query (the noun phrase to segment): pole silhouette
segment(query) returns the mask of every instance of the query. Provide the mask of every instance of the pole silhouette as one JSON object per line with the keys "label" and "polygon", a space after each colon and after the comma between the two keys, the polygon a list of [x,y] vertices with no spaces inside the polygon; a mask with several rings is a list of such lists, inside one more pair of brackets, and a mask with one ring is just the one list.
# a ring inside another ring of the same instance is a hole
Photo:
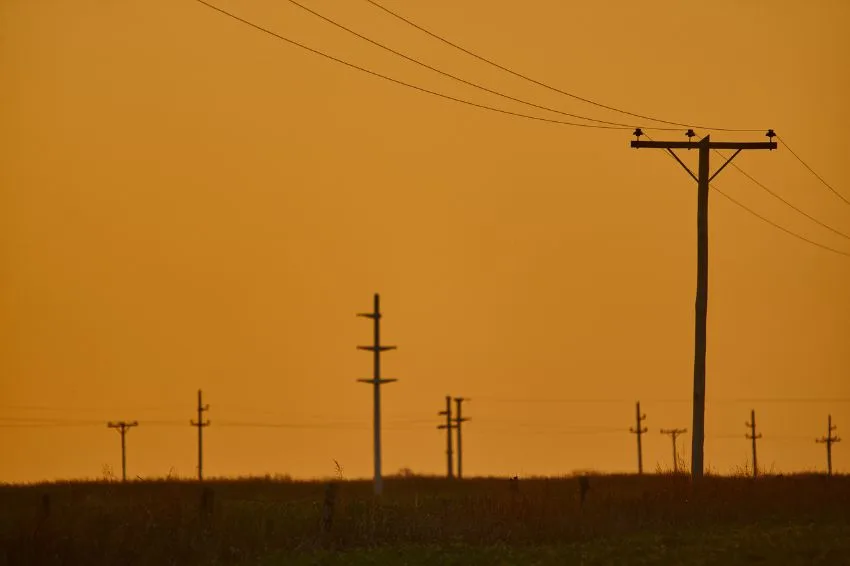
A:
{"label": "pole silhouette", "polygon": [[447,478],[450,479],[453,477],[453,462],[452,439],[451,431],[455,426],[452,421],[451,400],[451,396],[446,396],[446,409],[438,413],[439,416],[445,416],[446,420],[445,424],[438,425],[437,429],[445,429],[446,433],[447,451],[446,449],[447,459]]}
{"label": "pole silhouette", "polygon": [[209,420],[203,421],[203,413],[209,410],[209,405],[203,405],[202,400],[202,392],[199,388],[197,396],[197,411],[198,417],[197,421],[193,420],[190,420],[190,425],[198,428],[198,480],[203,482],[203,428],[211,425]]}
{"label": "pole silhouette", "polygon": [[753,474],[753,477],[756,478],[758,473],[757,456],[757,440],[763,436],[760,433],[756,435],[756,423],[754,410],[751,410],[751,421],[744,424],[751,429],[751,432],[745,435],[747,439],[751,439],[752,443]]}
{"label": "pole silhouette", "polygon": [[126,434],[130,428],[138,426],[138,421],[123,421],[113,422],[111,421],[107,423],[108,428],[112,428],[117,429],[121,437],[121,448],[122,470],[122,481],[126,483],[126,444],[125,440]]}
{"label": "pole silhouette", "polygon": [[672,440],[673,458],[673,470],[674,474],[678,473],[678,468],[677,445],[676,441],[678,435],[682,434],[687,432],[687,429],[661,429],[660,433],[670,435]]}
{"label": "pole silhouette", "polygon": [[373,428],[374,460],[374,495],[381,495],[383,486],[381,467],[381,385],[397,381],[396,379],[381,378],[380,356],[382,352],[396,349],[396,346],[387,346],[381,345],[380,332],[380,321],[381,317],[379,293],[374,293],[373,313],[358,313],[357,316],[373,319],[373,346],[357,346],[358,349],[373,352],[373,379],[359,379],[357,382],[373,384]]}
{"label": "pole silhouette", "polygon": [[462,423],[471,420],[468,418],[462,418],[462,403],[469,399],[461,398],[455,398],[456,408],[456,415],[454,420],[457,436],[457,478],[462,480]]}
{"label": "pole silhouette", "polygon": [[834,431],[837,430],[837,426],[831,424],[831,414],[828,417],[828,434],[820,439],[816,439],[816,443],[822,443],[826,445],[827,457],[827,468],[828,476],[832,476],[832,460],[831,456],[832,448],[832,444],[835,443],[840,442],[841,438],[836,435],[832,435]]}
{"label": "pole silhouette", "polygon": [[638,469],[639,474],[643,474],[642,457],[642,449],[641,436],[648,431],[648,427],[642,427],[640,423],[646,419],[646,415],[641,413],[640,406],[640,402],[636,402],[636,427],[631,427],[629,432],[636,434],[637,438]]}
{"label": "pole silhouette", "polygon": [[[695,307],[695,340],[694,371],[692,457],[691,473],[694,479],[702,478],[704,471],[704,442],[706,337],[708,286],[708,201],[710,182],[743,150],[765,149],[772,150],[777,148],[776,142],[772,141],[775,134],[772,129],[767,132],[768,142],[711,142],[708,135],[696,143],[689,141],[696,135],[690,128],[686,134],[690,140],[686,142],[664,141],[639,141],[643,133],[639,127],[633,134],[638,138],[630,143],[632,148],[646,148],[665,149],[670,153],[698,184],[697,233],[697,283]],[[672,150],[674,149],[698,149],[699,154],[698,176],[694,174]],[[712,150],[734,150],[733,154],[711,175],[710,170],[710,152]]]}

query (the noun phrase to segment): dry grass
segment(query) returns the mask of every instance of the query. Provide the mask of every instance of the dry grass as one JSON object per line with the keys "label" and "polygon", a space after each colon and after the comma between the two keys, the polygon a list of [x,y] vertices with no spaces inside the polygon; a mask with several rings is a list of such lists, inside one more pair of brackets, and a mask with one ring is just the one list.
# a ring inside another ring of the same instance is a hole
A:
{"label": "dry grass", "polygon": [[202,486],[194,482],[74,483],[0,487],[0,564],[37,566],[43,564],[243,564],[277,556],[298,557],[381,548],[540,548],[567,545],[575,549],[596,541],[638,537],[675,537],[687,533],[785,529],[832,528],[849,534],[850,478],[812,475],[770,476],[757,479],[709,477],[695,486],[683,475],[652,475],[644,476],[592,476],[585,506],[579,504],[579,478],[530,478],[514,482],[498,478],[451,481],[434,478],[388,478],[383,499],[375,501],[369,482],[339,481],[330,524],[323,528],[326,488],[325,483],[264,480],[210,481]]}

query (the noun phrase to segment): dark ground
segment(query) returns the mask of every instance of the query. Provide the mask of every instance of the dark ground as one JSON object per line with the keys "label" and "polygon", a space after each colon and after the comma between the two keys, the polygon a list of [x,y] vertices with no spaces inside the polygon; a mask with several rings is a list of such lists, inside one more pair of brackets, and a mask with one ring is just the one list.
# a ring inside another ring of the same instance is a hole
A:
{"label": "dark ground", "polygon": [[173,565],[440,564],[486,565],[515,564],[799,564],[850,565],[850,478],[813,475],[771,476],[753,479],[710,477],[695,485],[685,476],[651,475],[643,476],[592,476],[584,505],[580,503],[580,479],[470,479],[457,482],[434,478],[399,478],[386,480],[384,497],[378,502],[371,495],[371,483],[342,481],[329,488],[327,483],[254,480],[195,482],[68,483],[27,486],[0,486],[0,565]]}

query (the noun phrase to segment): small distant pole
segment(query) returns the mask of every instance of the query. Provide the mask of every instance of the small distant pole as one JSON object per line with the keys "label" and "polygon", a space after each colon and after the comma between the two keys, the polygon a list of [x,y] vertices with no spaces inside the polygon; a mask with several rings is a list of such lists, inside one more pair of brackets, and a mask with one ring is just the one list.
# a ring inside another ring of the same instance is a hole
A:
{"label": "small distant pole", "polygon": [[756,478],[758,473],[757,456],[757,446],[756,441],[762,437],[762,434],[756,434],[756,423],[754,410],[751,410],[751,421],[744,424],[751,429],[750,433],[746,435],[746,438],[752,440],[752,449],[753,471],[753,477]]}
{"label": "small distant pole", "polygon": [[382,346],[380,340],[380,321],[381,317],[380,306],[380,294],[374,293],[374,300],[373,313],[358,313],[357,316],[373,319],[374,324],[373,345],[369,346],[357,346],[358,349],[373,352],[373,379],[359,379],[358,382],[373,384],[373,407],[374,413],[373,417],[374,449],[374,491],[376,495],[381,495],[383,486],[381,471],[381,405],[380,386],[384,384],[397,381],[396,379],[387,379],[381,378],[380,365],[380,354],[384,351],[396,349],[396,346]]}
{"label": "small distant pole", "polygon": [[454,419],[457,435],[457,478],[462,480],[462,423],[471,420],[468,418],[462,418],[462,403],[469,399],[461,398],[455,398],[456,408],[456,415]]}
{"label": "small distant pole", "polygon": [[112,428],[117,429],[121,437],[122,470],[122,481],[126,483],[126,446],[125,437],[127,432],[130,428],[138,426],[138,421],[132,421],[128,422],[126,421],[110,422],[107,423],[108,428]]}
{"label": "small distant pole", "polygon": [[637,438],[638,468],[638,473],[643,474],[642,457],[642,449],[641,436],[648,431],[648,427],[642,427],[640,423],[646,419],[646,415],[641,413],[640,402],[636,402],[636,427],[631,427],[629,432],[636,434]]}
{"label": "small distant pole", "polygon": [[826,436],[816,440],[817,443],[822,443],[826,445],[827,455],[827,466],[828,476],[832,476],[832,460],[831,456],[832,444],[835,443],[840,442],[841,438],[836,435],[832,435],[834,431],[837,430],[837,426],[831,424],[831,414],[828,417],[828,431]]}
{"label": "small distant pole", "polygon": [[670,435],[672,439],[673,455],[673,470],[674,474],[678,473],[678,468],[677,445],[676,441],[678,435],[682,434],[687,432],[687,429],[661,429],[660,433]]}
{"label": "small distant pole", "polygon": [[202,391],[199,389],[197,393],[197,405],[198,421],[190,420],[190,425],[198,428],[198,480],[203,482],[203,428],[209,426],[210,426],[210,420],[204,421],[203,418],[203,413],[209,410],[209,405],[204,405],[202,401]]}
{"label": "small distant pole", "polygon": [[447,448],[446,452],[447,456],[447,478],[450,479],[453,477],[453,463],[452,440],[451,430],[456,427],[452,424],[451,398],[450,396],[446,396],[446,410],[438,413],[439,416],[446,416],[446,423],[438,426],[437,429],[446,429],[446,436]]}

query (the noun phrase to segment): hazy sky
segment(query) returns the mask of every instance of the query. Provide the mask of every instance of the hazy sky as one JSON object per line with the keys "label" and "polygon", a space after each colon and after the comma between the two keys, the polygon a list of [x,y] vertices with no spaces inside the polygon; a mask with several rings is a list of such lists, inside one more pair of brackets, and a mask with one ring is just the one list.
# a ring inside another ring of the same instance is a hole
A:
{"label": "hazy sky", "polygon": [[[691,427],[696,231],[696,184],[661,150],[630,150],[631,131],[576,128],[501,115],[423,94],[320,58],[188,0],[1,0],[0,5],[0,457],[0,481],[99,476],[106,464],[120,471],[119,439],[106,420],[137,419],[142,424],[127,435],[130,476],[194,475],[197,437],[190,426],[198,387],[211,407],[205,445],[207,475],[286,473],[299,477],[332,475],[336,458],[350,478],[372,474],[371,390],[354,380],[371,375],[371,357],[354,348],[371,340],[370,322],[353,316],[370,308],[373,292],[382,293],[385,341],[400,347],[385,356],[384,375],[400,379],[384,389],[384,470],[444,471],[444,434],[436,429],[446,394],[468,396],[464,467],[467,474],[558,474],[586,468],[621,472],[635,469],[634,402],[640,399],[650,430],[644,441],[644,467],[670,466],[670,441],[659,428]],[[637,113],[714,127],[755,128],[758,132],[712,132],[712,140],[761,141],[770,127],[848,199],[850,4],[844,1],[610,2],[381,1],[418,23],[505,65],[573,93]],[[757,410],[760,464],[783,471],[823,469],[827,413],[845,434],[850,432],[850,258],[802,242],[711,194],[706,463],[726,473],[750,457],[744,422]],[[563,111],[646,127],[653,124],[590,106],[519,80],[421,34],[362,0],[303,0],[304,4],[362,33],[464,78]],[[562,119],[470,88],[405,62],[315,18],[285,0],[218,0],[213,3],[285,36],[399,79],[483,104]],[[839,231],[850,234],[850,209],[781,148],[742,153],[735,163],[777,194]],[[730,167],[717,177],[717,186],[768,219],[820,243],[850,254],[850,242],[788,208]],[[850,472],[850,445],[834,449],[834,467]],[[686,139],[680,131],[651,133],[655,139]],[[689,458],[690,435],[684,435],[679,450]],[[681,157],[695,167],[695,151]]]}

